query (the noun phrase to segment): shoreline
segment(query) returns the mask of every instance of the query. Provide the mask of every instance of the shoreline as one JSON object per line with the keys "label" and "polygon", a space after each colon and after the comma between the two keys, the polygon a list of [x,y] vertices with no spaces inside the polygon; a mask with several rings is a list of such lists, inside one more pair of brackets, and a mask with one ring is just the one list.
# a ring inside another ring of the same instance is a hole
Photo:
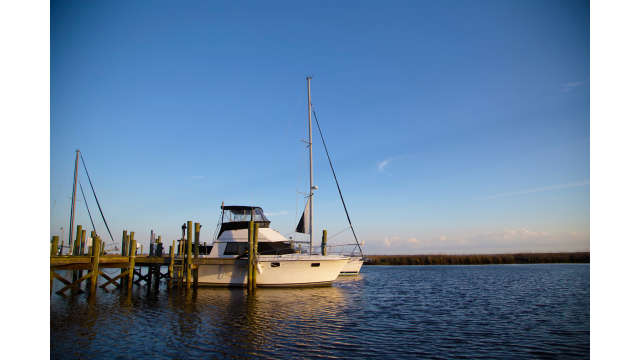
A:
{"label": "shoreline", "polygon": [[527,264],[550,263],[590,263],[590,252],[566,252],[562,253],[520,253],[498,254],[477,254],[455,255],[436,254],[432,255],[365,255],[366,260],[363,265],[479,265],[502,264]]}

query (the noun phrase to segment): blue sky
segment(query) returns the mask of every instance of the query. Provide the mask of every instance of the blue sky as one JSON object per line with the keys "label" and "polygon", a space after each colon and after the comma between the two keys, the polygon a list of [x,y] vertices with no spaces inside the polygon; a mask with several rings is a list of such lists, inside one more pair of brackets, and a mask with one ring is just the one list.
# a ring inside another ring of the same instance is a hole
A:
{"label": "blue sky", "polygon": [[[188,219],[203,223],[203,241],[212,239],[222,203],[261,205],[271,217],[272,225],[286,236],[292,232],[305,202],[301,195],[308,183],[307,152],[301,140],[306,137],[306,75],[312,75],[312,97],[359,237],[365,241],[365,253],[449,253],[589,250],[589,3],[585,1],[534,1],[507,1],[325,2],[321,3],[281,2],[242,4],[211,2],[54,1],[51,5],[51,234],[68,231],[75,148],[82,152],[117,243],[123,228],[134,232],[146,246],[152,228],[168,243],[179,236],[180,225]],[[315,181],[320,188],[315,197],[315,233],[326,227],[331,237],[347,225],[317,131],[314,135]],[[88,200],[101,237],[109,238],[93,201]],[[79,195],[77,223],[91,225]],[[333,243],[349,242],[347,232],[331,239]],[[81,177],[86,192],[89,188],[85,176]]]}

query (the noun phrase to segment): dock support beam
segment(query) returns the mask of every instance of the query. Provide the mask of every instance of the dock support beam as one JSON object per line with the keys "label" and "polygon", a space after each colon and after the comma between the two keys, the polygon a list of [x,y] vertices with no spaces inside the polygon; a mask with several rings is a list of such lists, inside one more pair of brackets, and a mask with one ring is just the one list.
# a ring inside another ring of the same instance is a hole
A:
{"label": "dock support beam", "polygon": [[192,221],[187,221],[187,244],[186,249],[187,255],[186,278],[186,284],[187,288],[191,288],[192,274],[192,251],[193,229],[193,225]]}
{"label": "dock support beam", "polygon": [[82,227],[81,225],[77,225],[76,236],[73,247],[73,251],[72,254],[75,255],[80,255],[81,236],[82,232]]}
{"label": "dock support beam", "polygon": [[128,248],[129,252],[129,259],[128,286],[128,287],[129,292],[132,288],[134,272],[135,262],[136,245],[136,241],[134,239],[134,232],[130,232],[129,239],[129,244]]}
{"label": "dock support beam", "polygon": [[92,259],[91,284],[90,291],[91,295],[94,295],[96,291],[97,282],[99,274],[99,264],[102,246],[101,248],[101,242],[100,238],[96,236],[93,240],[93,250]]}
{"label": "dock support beam", "polygon": [[247,252],[248,250],[247,273],[247,288],[248,292],[252,292],[253,288],[252,289],[253,279],[253,244],[254,238],[253,234],[254,230],[254,222],[250,220],[248,228],[248,245]]}
{"label": "dock support beam", "polygon": [[255,290],[257,286],[257,278],[258,258],[259,260],[258,253],[258,249],[259,227],[259,223],[254,223],[253,240],[253,267],[252,282],[252,286],[253,290]]}
{"label": "dock support beam", "polygon": [[[195,222],[195,235],[194,244],[195,250],[194,257],[196,260],[196,264],[197,264],[197,260],[199,256],[200,248],[200,231],[201,227],[200,223]],[[194,287],[197,286],[198,282],[198,266],[199,265],[195,265],[195,269],[193,271],[194,276],[193,277],[193,283]]]}
{"label": "dock support beam", "polygon": [[81,255],[85,255],[86,253],[86,230],[82,230],[81,239],[80,253]]}
{"label": "dock support beam", "polygon": [[58,251],[59,235],[58,237],[57,235],[52,237],[51,246],[51,250],[50,255],[52,256],[56,256],[58,255]]}
{"label": "dock support beam", "polygon": [[[54,236],[52,237],[50,254],[52,256],[57,256],[58,254],[58,250],[59,236]],[[50,294],[52,293],[54,276],[54,272],[51,268],[50,273]]]}
{"label": "dock support beam", "polygon": [[175,240],[173,240],[173,243],[170,249],[170,262],[168,271],[169,273],[169,282],[170,286],[173,282],[174,274],[175,252],[176,246]]}

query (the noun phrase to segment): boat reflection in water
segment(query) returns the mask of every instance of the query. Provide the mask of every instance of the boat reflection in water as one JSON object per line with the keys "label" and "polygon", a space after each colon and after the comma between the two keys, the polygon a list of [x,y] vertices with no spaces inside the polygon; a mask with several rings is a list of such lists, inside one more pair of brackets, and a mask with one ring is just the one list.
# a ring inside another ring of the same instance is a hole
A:
{"label": "boat reflection in water", "polygon": [[198,307],[200,320],[205,319],[215,323],[205,326],[214,333],[199,337],[194,345],[200,348],[209,348],[213,351],[219,351],[221,341],[228,342],[229,355],[254,352],[267,353],[275,350],[275,346],[282,347],[288,355],[298,351],[308,354],[314,342],[329,338],[334,338],[343,332],[345,326],[343,313],[346,303],[344,291],[337,287],[318,287],[312,288],[261,289],[252,296],[246,296],[242,291],[214,288],[198,289],[198,304],[206,304]]}

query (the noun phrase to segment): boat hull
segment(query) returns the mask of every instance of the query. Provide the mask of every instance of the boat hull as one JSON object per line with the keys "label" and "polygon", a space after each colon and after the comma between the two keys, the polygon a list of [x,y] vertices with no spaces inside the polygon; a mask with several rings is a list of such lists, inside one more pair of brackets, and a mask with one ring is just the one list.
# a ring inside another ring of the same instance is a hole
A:
{"label": "boat hull", "polygon": [[343,268],[340,273],[341,276],[358,275],[362,265],[363,265],[363,261],[362,258],[358,257],[352,257],[348,261]]}
{"label": "boat hull", "polygon": [[[256,279],[256,287],[290,287],[330,285],[337,278],[347,262],[349,258],[329,258],[317,256],[294,256],[260,255],[258,263],[258,269]],[[200,265],[198,271],[198,285],[225,286],[246,286],[248,269],[247,260],[239,260],[231,264],[207,265]]]}

